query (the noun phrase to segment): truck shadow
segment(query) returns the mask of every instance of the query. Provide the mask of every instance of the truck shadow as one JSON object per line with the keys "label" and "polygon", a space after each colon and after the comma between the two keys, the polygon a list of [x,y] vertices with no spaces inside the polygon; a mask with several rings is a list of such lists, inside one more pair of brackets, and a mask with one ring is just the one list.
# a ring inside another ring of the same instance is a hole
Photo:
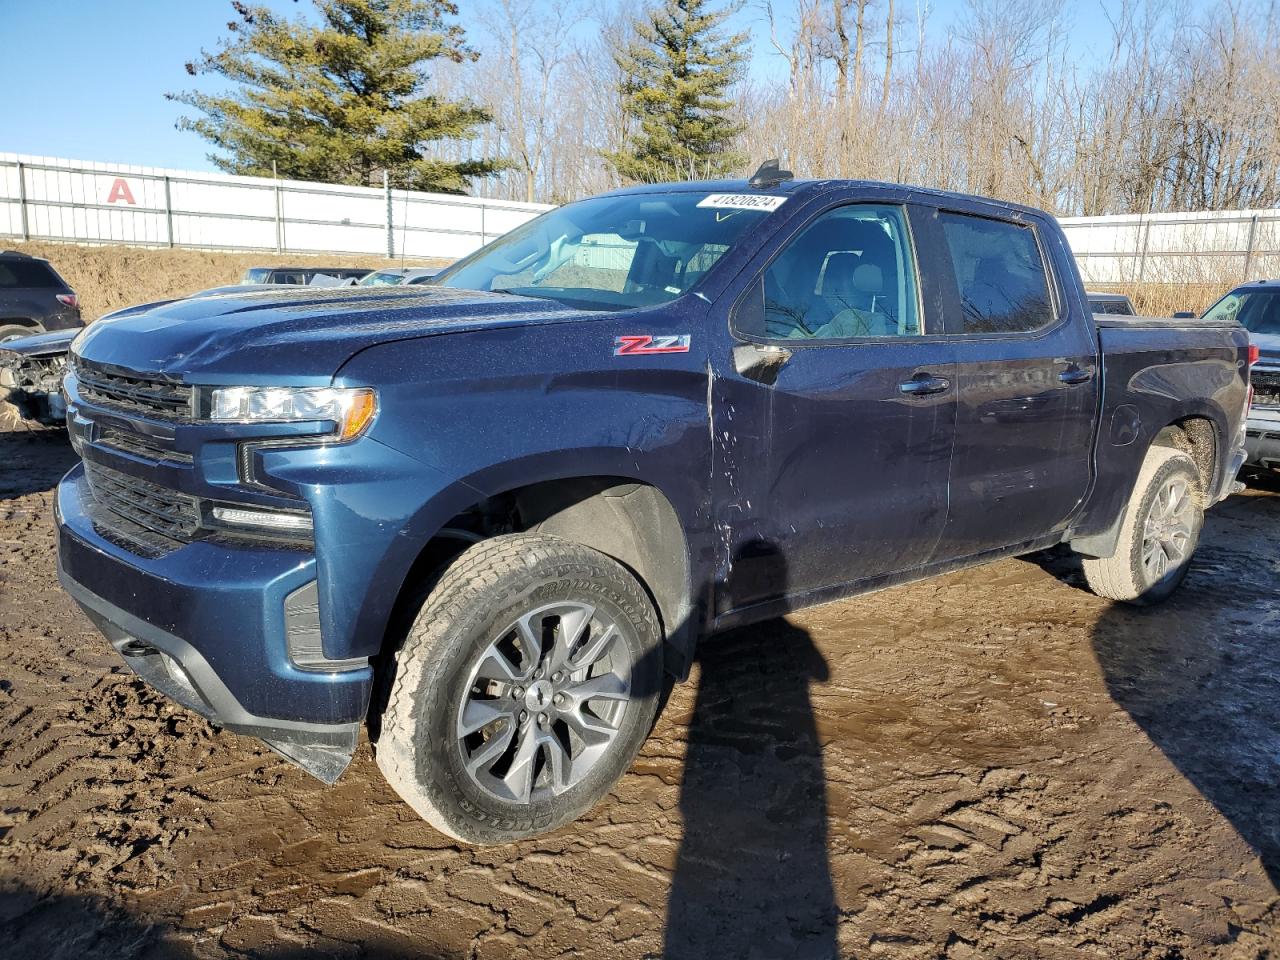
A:
{"label": "truck shadow", "polygon": [[1092,630],[1092,644],[1109,692],[1188,781],[1227,818],[1241,837],[1257,852],[1273,886],[1280,890],[1280,685],[1280,598],[1274,589],[1274,572],[1280,565],[1280,552],[1271,533],[1280,519],[1280,497],[1234,498],[1213,512],[1184,587],[1164,605],[1143,609],[1116,603],[1106,609]]}
{"label": "truck shadow", "polygon": [[1194,787],[1230,821],[1238,833],[1259,855],[1273,885],[1280,889],[1280,728],[1280,657],[1259,647],[1278,645],[1276,625],[1230,626],[1220,635],[1188,621],[1198,602],[1211,606],[1214,599],[1175,601],[1153,611],[1114,606],[1096,624],[1092,643],[1111,695]]}
{"label": "truck shadow", "polygon": [[19,429],[12,431],[0,431],[0,502],[53,489],[61,478],[79,459],[71,448],[64,431],[40,429],[32,430]]}
{"label": "truck shadow", "polygon": [[[0,955],[20,960],[187,960],[210,955],[211,937],[196,930],[147,921],[89,894],[42,894],[21,885],[0,881]],[[227,954],[252,960],[314,960],[318,958],[360,958],[364,960],[461,960],[461,954],[406,946],[332,941],[313,947],[300,947],[292,943],[252,942],[237,940]],[[198,954],[194,944],[202,944]]]}
{"label": "truck shadow", "polygon": [[[714,637],[699,645],[697,660],[700,670],[679,805],[685,823],[668,902],[664,957],[668,960],[761,957],[836,957],[836,907],[827,851],[827,810],[822,753],[809,692],[810,683],[828,679],[828,666],[807,632],[781,618]],[[785,562],[775,550],[770,565],[777,595],[785,594]],[[752,548],[756,559],[769,550]]]}

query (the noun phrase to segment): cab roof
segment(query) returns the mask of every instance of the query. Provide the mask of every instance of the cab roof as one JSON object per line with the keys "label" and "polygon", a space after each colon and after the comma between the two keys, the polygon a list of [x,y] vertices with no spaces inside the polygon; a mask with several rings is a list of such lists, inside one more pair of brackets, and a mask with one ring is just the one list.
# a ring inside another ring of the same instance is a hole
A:
{"label": "cab roof", "polygon": [[752,187],[748,179],[724,179],[720,180],[699,180],[633,185],[598,195],[608,197],[642,194],[661,194],[677,192],[736,193],[767,195],[783,195],[803,199],[833,190],[877,189],[897,194],[905,201],[912,199],[936,202],[951,200],[979,204],[1005,211],[1046,217],[1045,211],[1027,205],[986,197],[906,184],[881,181],[849,179],[789,179],[764,187]]}

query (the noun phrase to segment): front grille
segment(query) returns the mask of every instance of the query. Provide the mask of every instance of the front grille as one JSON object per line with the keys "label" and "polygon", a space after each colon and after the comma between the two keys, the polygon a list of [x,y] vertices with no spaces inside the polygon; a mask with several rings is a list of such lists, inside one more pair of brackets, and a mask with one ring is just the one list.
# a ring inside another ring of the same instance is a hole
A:
{"label": "front grille", "polygon": [[109,426],[101,429],[97,440],[103,445],[130,454],[163,463],[191,464],[193,459],[191,454],[171,449],[165,441]]}
{"label": "front grille", "polygon": [[77,360],[75,366],[81,397],[108,407],[170,420],[191,420],[193,413],[193,391],[190,386],[158,378],[127,374],[87,361]]}
{"label": "front grille", "polygon": [[1280,407],[1280,370],[1260,370],[1256,368],[1251,373],[1251,380],[1254,390],[1254,398],[1253,405],[1260,407]]}
{"label": "front grille", "polygon": [[201,530],[201,513],[198,498],[86,461],[85,468],[90,490],[97,508],[93,513],[93,519],[126,539],[156,549],[166,545],[155,537],[168,541],[168,547],[193,541]]}

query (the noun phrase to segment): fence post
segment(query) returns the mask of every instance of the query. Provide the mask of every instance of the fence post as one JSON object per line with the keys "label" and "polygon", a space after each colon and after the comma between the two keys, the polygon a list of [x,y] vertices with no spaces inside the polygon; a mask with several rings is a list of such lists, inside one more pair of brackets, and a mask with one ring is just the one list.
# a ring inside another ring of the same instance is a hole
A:
{"label": "fence post", "polygon": [[395,255],[394,248],[394,233],[392,200],[389,183],[389,176],[388,171],[384,170],[382,175],[385,207],[386,254],[388,259],[394,259]]}
{"label": "fence post", "polygon": [[21,229],[21,238],[25,241],[30,239],[27,208],[27,202],[25,186],[25,174],[24,165],[21,161],[17,161],[18,195]]}
{"label": "fence post", "polygon": [[485,218],[487,206],[482,202],[480,209],[480,224],[481,246],[486,245],[486,225]]}
{"label": "fence post", "polygon": [[1251,216],[1247,238],[1247,242],[1245,254],[1243,274],[1241,278],[1241,282],[1248,281],[1251,268],[1251,264],[1255,243],[1256,230],[1258,222],[1258,217],[1256,214]]}
{"label": "fence post", "polygon": [[1141,245],[1138,274],[1136,286],[1140,286],[1143,283],[1145,274],[1145,263],[1148,250],[1150,227],[1150,220],[1149,215],[1140,215],[1140,223],[1142,224]]}
{"label": "fence post", "polygon": [[272,160],[273,177],[275,181],[274,186],[275,218],[276,254],[283,253],[283,229],[282,206],[282,196],[276,161]]}
{"label": "fence post", "polygon": [[169,176],[165,174],[163,182],[168,246],[171,248],[175,247],[174,238],[171,196],[171,181]]}

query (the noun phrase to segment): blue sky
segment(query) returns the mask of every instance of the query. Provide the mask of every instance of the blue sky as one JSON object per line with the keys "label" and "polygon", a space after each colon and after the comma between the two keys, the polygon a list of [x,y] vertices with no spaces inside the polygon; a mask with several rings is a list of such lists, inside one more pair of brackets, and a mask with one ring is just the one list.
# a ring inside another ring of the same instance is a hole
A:
{"label": "blue sky", "polygon": [[[174,129],[183,108],[164,99],[163,93],[197,85],[182,68],[203,47],[214,48],[233,12],[226,0],[0,0],[0,90],[4,91],[0,116],[0,151],[200,170],[210,170],[206,144],[194,135]],[[1072,5],[1072,45],[1085,52],[1109,33],[1099,0]],[[767,75],[781,67],[753,4],[737,14],[735,26],[755,34],[754,76]],[[942,37],[964,0],[931,0],[931,34]],[[289,14],[310,9],[306,0],[268,0],[268,6]],[[912,0],[899,0],[898,9],[910,17]],[[465,23],[469,0],[457,0]],[[776,9],[787,10],[788,0],[775,0]],[[200,78],[199,87],[210,90],[210,78]]]}

